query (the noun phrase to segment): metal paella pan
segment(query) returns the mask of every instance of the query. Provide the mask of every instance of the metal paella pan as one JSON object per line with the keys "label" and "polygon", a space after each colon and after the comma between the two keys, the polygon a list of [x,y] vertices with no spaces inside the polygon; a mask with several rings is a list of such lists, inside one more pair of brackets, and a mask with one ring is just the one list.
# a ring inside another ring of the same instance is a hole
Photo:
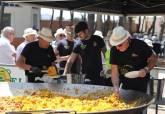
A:
{"label": "metal paella pan", "polygon": [[[72,96],[82,96],[87,94],[90,93],[99,91],[105,95],[113,92],[111,87],[103,86],[90,85],[74,84],[64,84],[38,83],[13,83],[1,82],[0,85],[0,96],[20,96],[24,95],[24,91],[29,90],[33,90],[46,89],[57,92],[65,94]],[[97,112],[93,112],[81,113],[79,114],[141,114],[143,110],[145,110],[152,102],[153,97],[148,95],[147,94],[131,90],[121,90],[121,95],[125,102],[133,102],[139,100],[141,100],[140,101],[139,105],[133,108],[130,108],[122,110],[113,110]],[[12,112],[6,114],[23,114],[23,112],[18,113]],[[34,112],[30,112],[27,114],[35,114]],[[44,114],[48,114],[50,113],[46,113]],[[58,113],[53,113],[56,114]],[[78,93],[77,91],[78,89]],[[62,114],[64,114],[63,112]]]}

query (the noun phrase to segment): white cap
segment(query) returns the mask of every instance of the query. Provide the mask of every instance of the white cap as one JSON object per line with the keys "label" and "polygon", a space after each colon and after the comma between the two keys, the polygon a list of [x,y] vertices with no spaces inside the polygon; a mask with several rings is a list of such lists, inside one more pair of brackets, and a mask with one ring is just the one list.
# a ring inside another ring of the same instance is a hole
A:
{"label": "white cap", "polygon": [[99,37],[103,38],[103,35],[101,31],[97,30],[94,32],[94,35],[101,36]]}
{"label": "white cap", "polygon": [[158,40],[158,37],[156,36],[152,36],[152,40],[154,41]]}
{"label": "white cap", "polygon": [[51,29],[43,27],[41,30],[41,32],[40,30],[38,36],[44,40],[48,42],[52,42],[53,41],[53,37],[52,34]]}
{"label": "white cap", "polygon": [[148,35],[144,35],[143,38],[144,39],[148,39],[150,37]]}
{"label": "white cap", "polygon": [[37,31],[31,28],[26,28],[24,31],[23,37],[26,38],[26,36],[31,35],[36,35],[37,37]]}
{"label": "white cap", "polygon": [[120,26],[116,27],[113,29],[113,30],[112,34],[110,38],[110,43],[112,46],[116,46],[120,44],[121,44],[130,37],[130,36],[129,32],[122,27]]}
{"label": "white cap", "polygon": [[148,46],[153,47],[152,41],[148,39],[145,39],[144,41]]}
{"label": "white cap", "polygon": [[63,30],[65,29],[60,28],[58,29],[57,29],[55,34],[54,35],[55,39],[56,38],[58,34],[62,34],[66,35],[65,31]]}

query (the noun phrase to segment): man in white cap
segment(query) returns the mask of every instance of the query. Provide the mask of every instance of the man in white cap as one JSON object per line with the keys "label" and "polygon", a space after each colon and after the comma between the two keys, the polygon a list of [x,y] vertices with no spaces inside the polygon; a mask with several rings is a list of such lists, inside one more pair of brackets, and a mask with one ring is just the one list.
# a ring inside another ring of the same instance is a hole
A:
{"label": "man in white cap", "polygon": [[26,28],[24,31],[23,38],[25,38],[24,42],[23,42],[17,47],[16,54],[16,61],[18,59],[24,47],[29,43],[37,40],[37,31],[31,28]]}
{"label": "man in white cap", "polygon": [[57,29],[56,33],[54,35],[57,41],[64,39],[66,37],[66,33],[65,33],[64,29],[60,28],[58,29]]}
{"label": "man in white cap", "polygon": [[61,40],[66,38],[66,34],[64,30],[65,29],[60,28],[58,30],[57,28],[55,35],[54,33],[55,40],[51,42],[51,44],[53,48],[54,49],[58,48],[57,47],[58,42]]}
{"label": "man in white cap", "polygon": [[25,73],[28,79],[28,82],[36,82],[35,77],[41,77],[43,76],[43,72],[42,74],[41,70],[47,70],[49,66],[53,65],[52,64],[55,60],[56,59],[55,54],[51,45],[50,46],[50,42],[52,42],[53,38],[51,31],[49,28],[42,28],[40,32],[38,34],[38,41],[35,41],[27,44],[21,53],[21,54],[16,63],[17,63],[17,66],[24,69],[25,71]]}
{"label": "man in white cap", "polygon": [[15,47],[11,44],[13,41],[15,37],[15,33],[14,28],[13,28],[9,26],[8,26],[4,28],[3,29],[1,33],[0,44],[0,64],[7,64],[14,65],[15,63],[15,58],[16,54]]}
{"label": "man in white cap", "polygon": [[94,35],[96,35],[102,38],[104,38],[102,32],[98,30],[97,29],[94,33]]}
{"label": "man in white cap", "polygon": [[[66,63],[68,59],[69,58],[74,46],[76,42],[74,38],[74,26],[66,26],[65,30],[66,38],[63,39],[59,41],[59,43],[57,45],[56,51],[55,51],[57,55],[56,54],[57,60],[59,61],[59,65],[61,69],[62,68],[63,69],[58,72],[61,74],[63,74]],[[76,63],[75,61],[71,70],[71,73],[78,74],[80,73],[80,60],[81,59],[77,58]],[[79,62],[79,66],[78,64]]]}
{"label": "man in white cap", "polygon": [[136,91],[146,92],[147,90],[147,85],[150,78],[150,76],[149,71],[155,66],[157,59],[157,58],[153,53],[150,47],[144,42],[140,40],[136,39],[130,39],[131,36],[130,35],[128,31],[123,28],[124,27],[119,26],[119,27],[114,28],[113,32],[110,38],[110,43],[113,47],[111,48],[111,52],[110,63],[112,64],[111,69],[111,76],[114,89],[117,95],[119,95],[119,82],[123,83],[122,84],[122,88],[125,89],[138,90]]}

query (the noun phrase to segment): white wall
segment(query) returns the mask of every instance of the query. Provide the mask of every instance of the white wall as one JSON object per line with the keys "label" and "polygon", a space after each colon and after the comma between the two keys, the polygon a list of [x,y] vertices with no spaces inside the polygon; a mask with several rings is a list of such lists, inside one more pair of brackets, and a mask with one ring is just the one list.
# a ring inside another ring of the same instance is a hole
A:
{"label": "white wall", "polygon": [[40,24],[39,21],[40,23],[39,19],[40,21],[40,8],[38,9],[34,8],[36,9],[32,9],[32,7],[30,6],[22,6],[20,7],[5,7],[5,11],[3,12],[8,13],[12,14],[11,15],[11,26],[14,27],[14,28],[16,32],[16,36],[18,37],[22,37],[24,29],[28,27],[33,27],[33,15],[34,13],[37,14],[38,18],[38,23],[36,24],[38,28]]}

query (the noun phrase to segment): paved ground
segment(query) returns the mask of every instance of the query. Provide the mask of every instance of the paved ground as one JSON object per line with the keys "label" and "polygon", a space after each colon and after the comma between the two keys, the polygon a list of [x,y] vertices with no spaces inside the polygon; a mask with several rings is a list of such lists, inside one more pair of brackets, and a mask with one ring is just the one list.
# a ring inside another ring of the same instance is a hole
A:
{"label": "paved ground", "polygon": [[[158,76],[162,78],[162,77],[165,78],[165,70],[162,70],[158,72],[159,71],[153,70],[152,69],[151,76],[152,76],[156,78],[158,78],[155,76]],[[155,104],[151,104],[153,105],[149,106],[147,113],[148,112],[147,114],[155,114],[156,113],[155,108]],[[159,111],[158,109],[158,114],[165,114],[165,105],[159,105],[159,109],[158,107]],[[156,95],[157,85],[157,81],[154,81],[154,92]],[[165,84],[164,87],[162,96],[165,98]],[[164,69],[165,67],[165,66],[163,67]]]}
{"label": "paved ground", "polygon": [[[156,113],[155,110],[155,105],[151,105],[148,109],[147,112],[147,114],[155,114]],[[158,114],[165,114],[165,106],[161,105],[159,107]]]}
{"label": "paved ground", "polygon": [[[155,108],[155,104],[151,104],[153,105],[150,105],[147,111],[147,114],[156,114]],[[159,105],[158,112],[158,114],[165,114],[165,105]],[[156,95],[157,84],[158,83],[154,82],[154,92]],[[165,85],[164,87],[162,96],[165,98]],[[164,73],[164,75],[165,75],[165,74]]]}

